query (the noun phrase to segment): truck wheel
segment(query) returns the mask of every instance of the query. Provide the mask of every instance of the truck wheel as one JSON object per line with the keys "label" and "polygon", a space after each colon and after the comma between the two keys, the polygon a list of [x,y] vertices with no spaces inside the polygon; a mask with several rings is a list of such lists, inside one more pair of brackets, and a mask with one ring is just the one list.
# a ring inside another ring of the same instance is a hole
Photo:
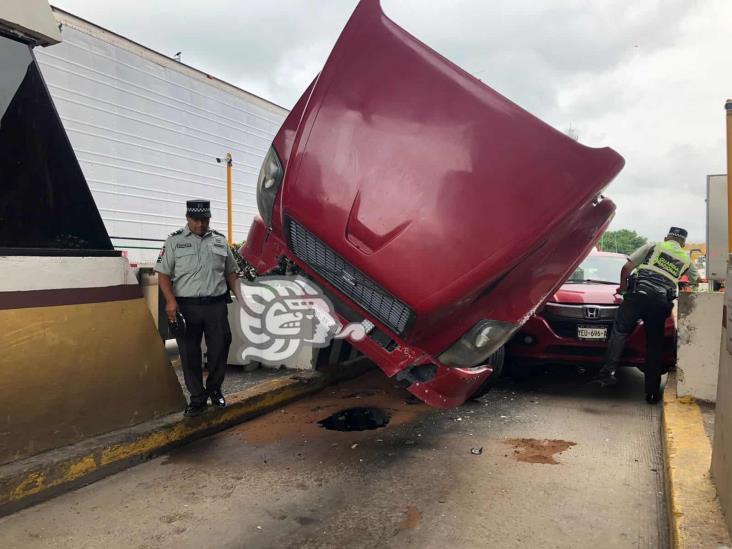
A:
{"label": "truck wheel", "polygon": [[486,381],[483,382],[470,397],[472,399],[477,399],[488,393],[502,373],[505,361],[505,348],[502,347],[492,355],[486,362],[493,368],[493,372]]}

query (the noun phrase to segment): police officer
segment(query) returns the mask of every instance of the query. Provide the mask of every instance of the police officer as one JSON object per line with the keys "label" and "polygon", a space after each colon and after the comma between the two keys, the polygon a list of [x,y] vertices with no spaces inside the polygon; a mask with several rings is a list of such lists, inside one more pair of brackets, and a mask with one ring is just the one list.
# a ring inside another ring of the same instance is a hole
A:
{"label": "police officer", "polygon": [[[237,296],[239,291],[237,269],[237,264],[223,234],[209,228],[210,204],[208,200],[187,200],[186,226],[170,234],[160,252],[155,269],[158,273],[159,287],[166,301],[166,312],[169,322],[178,324],[176,338],[180,353],[186,386],[192,397],[183,415],[198,416],[206,409],[209,397],[215,406],[222,408],[226,405],[221,388],[224,379],[229,348],[232,340],[227,315],[227,302],[231,301],[229,289],[233,290]],[[204,334],[206,339],[209,371],[205,387],[203,382],[201,341]],[[177,318],[178,313],[182,314],[184,322]]]}
{"label": "police officer", "polygon": [[683,250],[688,232],[684,229],[672,226],[663,243],[648,243],[634,252],[621,270],[621,283],[618,291],[625,297],[617,313],[603,366],[594,382],[604,386],[616,383],[615,375],[624,349],[625,341],[635,328],[639,319],[643,319],[646,335],[645,390],[647,403],[654,404],[658,402],[660,394],[661,368],[665,322],[673,309],[673,302],[677,295],[679,279],[685,274],[693,285],[698,282],[698,273],[688,253]]}

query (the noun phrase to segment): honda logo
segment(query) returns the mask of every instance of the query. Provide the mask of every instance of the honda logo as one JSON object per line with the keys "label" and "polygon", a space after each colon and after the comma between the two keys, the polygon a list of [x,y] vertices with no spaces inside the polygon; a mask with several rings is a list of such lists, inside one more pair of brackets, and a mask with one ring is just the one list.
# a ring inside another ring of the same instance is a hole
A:
{"label": "honda logo", "polygon": [[591,306],[587,306],[585,307],[584,308],[584,317],[587,319],[598,319],[600,315],[600,311],[598,307]]}

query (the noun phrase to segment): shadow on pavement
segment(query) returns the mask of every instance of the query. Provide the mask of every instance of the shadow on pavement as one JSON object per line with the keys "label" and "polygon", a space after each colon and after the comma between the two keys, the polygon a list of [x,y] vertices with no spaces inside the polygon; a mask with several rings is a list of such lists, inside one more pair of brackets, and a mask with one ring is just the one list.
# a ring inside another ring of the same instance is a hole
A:
{"label": "shadow on pavement", "polygon": [[[520,370],[523,378],[518,380],[510,376],[504,375],[496,384],[496,388],[508,389],[520,393],[528,393],[583,398],[598,398],[622,401],[631,401],[644,398],[644,374],[635,367],[627,367],[621,368],[617,375],[619,381],[615,386],[607,387],[601,387],[589,384],[593,377],[592,370],[584,373],[578,373],[577,367],[569,365],[542,365]],[[662,377],[662,391],[665,384],[667,375]]]}

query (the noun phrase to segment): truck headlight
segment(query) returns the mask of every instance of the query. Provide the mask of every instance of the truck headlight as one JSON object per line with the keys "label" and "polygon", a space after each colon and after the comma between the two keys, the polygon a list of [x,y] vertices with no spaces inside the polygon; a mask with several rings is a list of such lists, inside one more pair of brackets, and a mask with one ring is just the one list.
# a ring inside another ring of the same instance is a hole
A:
{"label": "truck headlight", "polygon": [[481,364],[499,349],[512,335],[519,327],[507,322],[493,320],[483,320],[478,323],[459,340],[439,356],[438,360],[447,366],[454,367],[473,367]]}
{"label": "truck headlight", "polygon": [[259,173],[257,184],[257,203],[259,212],[267,227],[271,226],[274,203],[276,196],[283,178],[283,171],[281,162],[274,148],[272,146],[265,157]]}

